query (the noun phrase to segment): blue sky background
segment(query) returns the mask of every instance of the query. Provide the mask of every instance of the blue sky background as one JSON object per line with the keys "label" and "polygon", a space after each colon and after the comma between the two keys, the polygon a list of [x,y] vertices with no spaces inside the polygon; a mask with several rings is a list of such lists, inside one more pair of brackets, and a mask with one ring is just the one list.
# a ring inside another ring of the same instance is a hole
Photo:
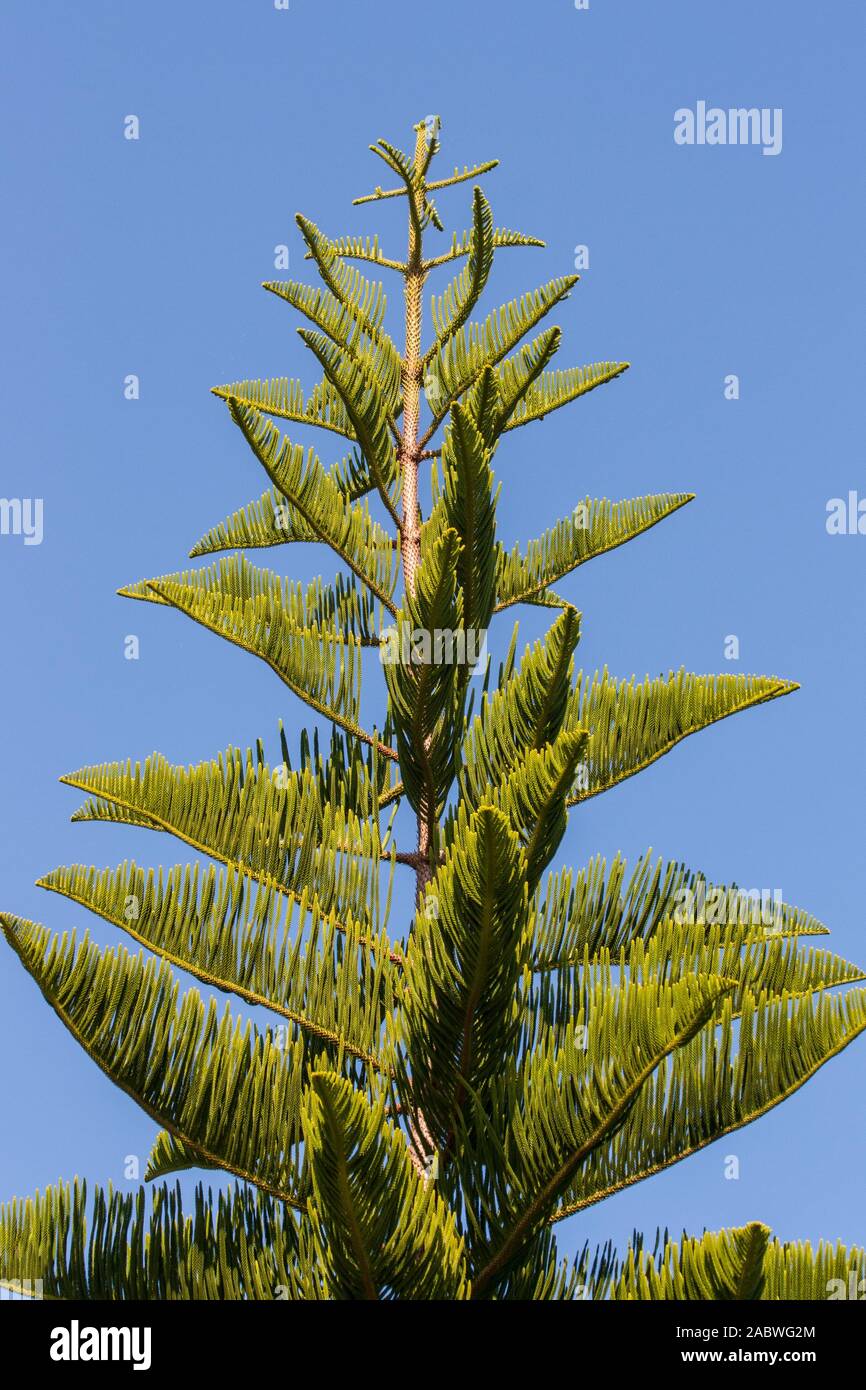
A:
{"label": "blue sky background", "polygon": [[[5,0],[0,35],[9,70],[0,98],[3,134],[3,437],[0,496],[44,498],[44,543],[0,536],[3,639],[0,906],[59,928],[90,925],[99,942],[118,934],[32,882],[61,863],[183,863],[183,845],[141,831],[67,823],[81,799],[56,779],[81,765],[159,751],[175,762],[195,761],[305,723],[304,710],[265,667],[173,613],[116,598],[119,584],[183,568],[191,544],[266,484],[210,386],[243,377],[314,376],[288,307],[262,291],[278,242],[290,245],[292,277],[308,278],[293,214],[301,209],[328,233],[380,231],[386,250],[402,254],[406,234],[398,206],[350,207],[387,172],[365,147],[379,136],[408,146],[414,120],[442,113],[444,171],[496,155],[503,165],[484,181],[498,223],[545,237],[547,251],[501,252],[485,309],[572,268],[575,245],[590,246],[590,267],[556,318],[566,332],[560,365],[624,358],[634,364],[624,379],[505,441],[495,463],[503,485],[499,532],[508,544],[540,533],[581,498],[691,489],[698,500],[643,538],[584,568],[560,586],[584,613],[581,665],[622,675],[737,670],[795,677],[799,693],[690,738],[659,764],[572,815],[562,861],[655,849],[717,879],[776,889],[828,923],[837,952],[863,962],[863,583],[866,536],[827,536],[826,501],[866,485],[862,461],[863,10],[856,5],[740,0],[715,8],[685,0],[515,4],[445,0],[425,6],[296,0],[282,13],[268,0],[92,0],[85,6]],[[866,1240],[864,1048],[856,1043],[770,1116],[561,1228],[564,1248],[659,1225],[694,1231],[761,1218],[783,1238]],[[6,947],[0,957],[0,1199],[77,1174],[122,1185],[125,1154],[147,1155],[155,1127],[81,1053]],[[703,98],[709,105],[783,107],[783,149],[677,147],[672,113]],[[327,553],[298,547],[251,557],[300,578],[335,572]],[[467,186],[439,198],[449,231],[469,224]],[[724,400],[725,374],[740,375],[741,400]],[[126,374],[140,375],[140,401],[123,400]],[[724,637],[740,636],[740,662],[725,661]],[[123,139],[125,115],[140,117],[140,141]],[[124,660],[126,635],[140,636],[141,660]],[[527,639],[545,626],[532,612],[520,620]],[[729,1154],[740,1157],[740,1180],[724,1179]],[[325,464],[337,456],[319,434]]]}

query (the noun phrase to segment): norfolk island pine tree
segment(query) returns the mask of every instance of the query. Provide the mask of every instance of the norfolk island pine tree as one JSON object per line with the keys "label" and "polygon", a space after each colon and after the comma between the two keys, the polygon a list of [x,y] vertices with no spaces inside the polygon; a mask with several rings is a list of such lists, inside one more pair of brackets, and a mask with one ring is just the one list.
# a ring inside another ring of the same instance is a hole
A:
{"label": "norfolk island pine tree", "polygon": [[[692,500],[690,493],[583,502],[542,536],[507,552],[497,538],[493,458],[502,438],[623,375],[625,362],[555,370],[560,329],[542,325],[579,277],[563,276],[473,322],[498,249],[542,246],[535,238],[496,227],[482,187],[473,186],[471,229],[429,250],[443,226],[434,197],[491,171],[497,160],[432,179],[440,122],[419,123],[410,156],[380,139],[372,148],[394,180],[356,203],[403,199],[409,227],[406,260],[385,256],[377,237],[330,239],[302,215],[296,218],[321,285],[266,284],[306,320],[299,332],[322,377],[308,396],[298,380],[244,381],[216,388],[270,487],[199,540],[192,557],[233,552],[204,567],[130,585],[122,595],[174,608],[261,659],[330,727],[329,743],[304,734],[293,759],[283,728],[273,764],[260,742],[196,766],[100,764],[62,778],[88,798],[72,818],[169,833],[219,866],[57,868],[38,882],[116,925],[135,945],[106,948],[4,913],[4,938],[79,1044],[158,1126],[143,1186],[132,1194],[65,1183],[0,1208],[0,1282],[51,1298],[824,1299],[866,1277],[866,1251],[778,1242],[763,1224],[616,1251],[586,1248],[571,1263],[556,1255],[556,1225],[759,1117],[789,1095],[866,1027],[864,971],[801,940],[827,933],[809,913],[781,904],[770,921],[743,895],[677,863],[595,859],[578,871],[552,867],[571,809],[646,768],[690,733],[796,688],[774,677],[672,675],[638,684],[574,671],[581,614],[553,589],[581,564],[636,537]],[[293,583],[252,564],[243,551],[312,541],[331,547],[343,567],[333,585]],[[525,603],[550,611],[547,635],[519,654],[516,629],[503,663],[474,672],[468,655],[496,616]],[[380,728],[361,726],[361,675],[365,650],[378,651],[387,695]],[[358,268],[402,278],[406,321],[402,352],[385,330],[385,292]],[[331,466],[282,434],[276,420],[314,427],[345,455]],[[453,263],[457,275],[432,301],[432,338],[422,343],[427,278]],[[191,1169],[217,1170],[217,1190],[200,1183],[187,1210],[175,1174]],[[413,875],[415,906],[401,923],[391,895],[396,874]],[[173,967],[188,971],[213,993],[181,992]],[[274,1022],[257,1029],[242,1016],[243,1005],[262,1005]]]}

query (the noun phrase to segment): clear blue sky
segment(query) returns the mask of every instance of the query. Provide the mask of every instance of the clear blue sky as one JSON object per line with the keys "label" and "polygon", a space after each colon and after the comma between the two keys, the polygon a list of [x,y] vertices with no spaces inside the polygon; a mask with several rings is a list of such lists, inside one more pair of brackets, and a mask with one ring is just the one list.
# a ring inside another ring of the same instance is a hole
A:
{"label": "clear blue sky", "polygon": [[[183,862],[183,846],[145,833],[67,823],[80,799],[56,779],[83,764],[160,752],[190,762],[303,723],[304,712],[266,668],[177,615],[114,597],[119,584],[183,568],[190,544],[266,484],[209,387],[245,376],[312,375],[290,310],[257,287],[273,274],[273,246],[290,244],[293,274],[306,274],[293,213],[301,209],[329,233],[381,231],[385,245],[402,251],[405,230],[394,208],[350,208],[385,172],[365,147],[379,136],[407,145],[414,120],[442,113],[444,164],[502,159],[485,184],[497,222],[545,237],[546,252],[502,252],[488,307],[571,267],[577,243],[590,246],[590,267],[557,318],[565,330],[562,366],[620,357],[634,363],[625,379],[506,441],[497,459],[505,542],[538,534],[581,498],[691,489],[698,501],[637,542],[589,565],[561,586],[584,613],[581,664],[627,676],[677,669],[756,671],[799,679],[799,693],[692,738],[652,769],[572,815],[562,859],[654,849],[724,880],[781,890],[830,925],[838,953],[865,961],[862,694],[866,682],[862,606],[866,536],[827,536],[826,501],[866,485],[862,459],[863,7],[792,0],[732,0],[722,8],[681,0],[596,0],[582,13],[568,0],[440,0],[434,5],[293,0],[287,13],[265,0],[89,0],[88,5],[5,0],[0,35],[9,73],[3,85],[3,439],[0,496],[44,499],[44,542],[0,536],[3,638],[0,905],[59,928],[90,925],[100,942],[115,933],[32,882],[62,863]],[[659,1225],[696,1230],[761,1218],[781,1236],[866,1242],[864,1044],[855,1044],[769,1117],[568,1224],[564,1247]],[[124,1155],[147,1155],[154,1127],[79,1051],[8,950],[0,959],[1,1198],[77,1174],[122,1184]],[[697,104],[783,108],[783,151],[770,159],[758,148],[675,145],[674,111]],[[298,547],[257,557],[300,578],[334,570],[328,555]],[[449,229],[468,225],[466,188],[440,199]],[[123,400],[123,378],[140,376],[140,401]],[[141,660],[124,660],[125,635],[140,636]],[[740,662],[724,660],[725,635],[739,635]],[[123,140],[127,114],[140,117],[140,141]],[[740,1157],[740,1181],[724,1180],[726,1155]],[[725,401],[723,380],[739,375],[741,399]]]}

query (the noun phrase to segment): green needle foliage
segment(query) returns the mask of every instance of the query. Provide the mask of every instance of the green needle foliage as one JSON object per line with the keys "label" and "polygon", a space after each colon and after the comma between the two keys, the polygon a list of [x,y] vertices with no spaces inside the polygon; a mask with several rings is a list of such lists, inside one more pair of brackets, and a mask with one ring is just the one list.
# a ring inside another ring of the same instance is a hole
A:
{"label": "green needle foliage", "polygon": [[[100,916],[135,944],[109,948],[5,914],[0,923],[7,942],[77,1042],[156,1124],[145,1187],[132,1194],[62,1184],[0,1208],[0,1283],[58,1299],[826,1299],[866,1278],[864,1250],[779,1244],[763,1224],[614,1251],[585,1248],[571,1263],[556,1256],[556,1225],[770,1111],[866,1028],[864,970],[806,942],[827,930],[804,910],[775,903],[770,919],[747,894],[647,852],[633,868],[596,859],[577,871],[553,865],[572,808],[645,769],[689,734],[797,688],[776,677],[674,673],[642,682],[575,670],[581,614],[554,590],[580,565],[639,536],[688,504],[691,494],[665,493],[617,501],[585,497],[541,536],[507,550],[497,535],[494,459],[503,436],[622,376],[624,361],[553,369],[561,331],[543,322],[572,292],[577,276],[560,277],[478,319],[498,250],[543,246],[536,238],[497,227],[482,187],[473,187],[470,228],[447,241],[434,195],[489,172],[495,160],[431,179],[440,126],[428,118],[408,155],[382,140],[372,147],[395,181],[356,202],[403,201],[409,230],[406,259],[384,255],[377,237],[331,239],[303,216],[296,219],[321,286],[270,282],[264,288],[299,314],[318,382],[245,380],[214,389],[266,478],[266,491],[206,531],[190,552],[209,566],[130,584],[121,594],[175,609],[262,660],[321,722],[293,755],[282,727],[272,761],[260,741],[187,768],[152,759],[85,767],[63,779],[87,798],[73,818],[164,832],[212,861],[208,866],[55,868],[39,884]],[[334,582],[301,585],[253,564],[241,551],[305,543],[328,546],[342,566]],[[520,654],[516,629],[496,676],[481,641],[498,613],[521,603],[551,609],[547,634]],[[403,342],[388,335],[385,287],[362,272],[396,274],[403,293]],[[381,719],[367,728],[361,687],[381,664]],[[208,1168],[216,1189],[198,1186],[186,1211],[176,1173]],[[429,278],[453,264],[454,278],[433,294],[427,343],[423,310]],[[293,426],[317,429],[333,461],[293,438]],[[272,1019],[264,1028],[243,1019],[250,1004]],[[176,967],[208,988],[181,992]]]}

